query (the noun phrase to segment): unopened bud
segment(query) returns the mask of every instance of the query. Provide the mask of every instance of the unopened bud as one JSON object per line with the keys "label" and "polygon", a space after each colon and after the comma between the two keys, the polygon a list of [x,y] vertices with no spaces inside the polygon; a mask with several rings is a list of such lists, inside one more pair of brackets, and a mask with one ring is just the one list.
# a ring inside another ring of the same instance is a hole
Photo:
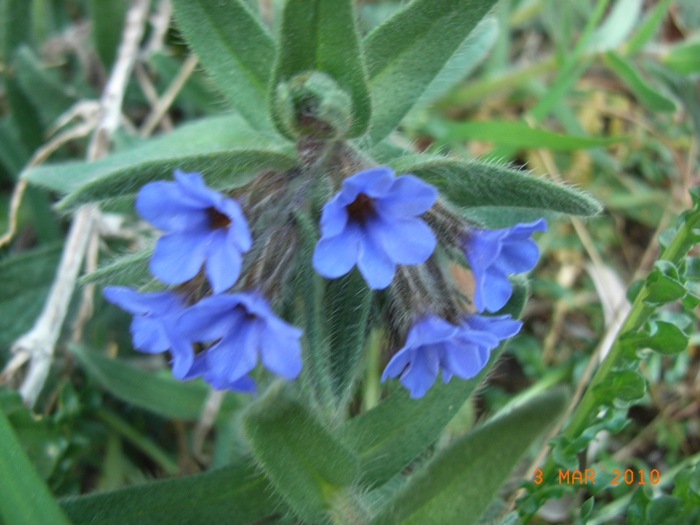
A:
{"label": "unopened bud", "polygon": [[310,136],[322,139],[338,139],[346,135],[352,122],[352,101],[350,97],[329,75],[316,71],[298,74],[290,80],[282,83],[277,86],[274,103],[276,113],[287,134],[293,137]]}

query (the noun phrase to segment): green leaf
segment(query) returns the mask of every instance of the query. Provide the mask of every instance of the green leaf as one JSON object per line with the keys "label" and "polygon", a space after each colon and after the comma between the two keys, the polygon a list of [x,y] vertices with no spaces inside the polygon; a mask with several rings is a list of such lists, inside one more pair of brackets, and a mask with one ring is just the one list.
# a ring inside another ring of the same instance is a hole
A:
{"label": "green leaf", "polygon": [[455,124],[448,124],[445,129],[446,133],[441,137],[447,140],[479,140],[493,142],[497,144],[515,146],[521,148],[542,148],[554,150],[566,151],[596,147],[602,146],[626,140],[628,137],[593,137],[564,135],[541,129],[533,128],[524,123],[499,121],[473,121]]}
{"label": "green leaf", "polygon": [[[283,12],[278,53],[273,78],[273,89],[282,82],[286,82],[300,74],[316,71],[320,71],[327,74],[337,82],[339,86],[351,96],[354,121],[348,136],[353,137],[364,133],[369,123],[370,113],[370,102],[365,70],[358,37],[352,0],[288,0]],[[284,133],[283,127],[279,125],[280,131]]]}
{"label": "green leaf", "polygon": [[173,8],[177,23],[204,67],[230,102],[253,127],[263,132],[276,134],[267,110],[267,89],[274,58],[275,41],[245,3],[238,0],[173,0]]}
{"label": "green leaf", "polygon": [[641,50],[652,37],[664,18],[670,5],[673,0],[661,0],[653,7],[648,15],[643,22],[639,26],[635,33],[628,41],[626,45],[626,50],[627,54],[633,54]]}
{"label": "green leaf", "polygon": [[652,500],[645,491],[643,486],[639,486],[634,492],[627,510],[627,525],[647,525],[646,514],[647,509]]}
{"label": "green leaf", "polygon": [[687,280],[693,282],[700,282],[700,258],[696,257],[689,257],[684,258],[684,262],[683,277]]}
{"label": "green leaf", "polygon": [[238,116],[223,116],[204,119],[181,127],[173,132],[131,150],[113,154],[93,163],[73,162],[55,165],[45,165],[25,171],[22,176],[31,182],[55,191],[69,194],[58,206],[64,210],[69,210],[87,202],[135,194],[143,184],[154,180],[171,179],[173,170],[179,168],[186,171],[201,171],[208,184],[219,189],[229,188],[244,183],[259,171],[266,169],[288,169],[294,165],[294,159],[287,147],[267,140],[255,132]]}
{"label": "green leaf", "polygon": [[12,180],[16,180],[28,156],[22,150],[23,148],[10,119],[6,118],[0,121],[0,164],[10,176]]}
{"label": "green leaf", "polygon": [[107,283],[112,285],[133,286],[146,282],[152,278],[149,269],[149,260],[153,252],[153,248],[148,248],[132,254],[123,255],[113,260],[81,278],[80,285],[91,283]]}
{"label": "green leaf", "polygon": [[681,43],[671,48],[668,52],[662,59],[663,63],[670,69],[679,74],[692,74],[700,71],[700,41],[687,42],[683,40]]}
{"label": "green leaf", "polygon": [[590,42],[589,49],[600,51],[610,50],[615,48],[622,44],[634,28],[641,12],[643,0],[618,0],[613,6],[606,18],[596,30],[593,34]]}
{"label": "green leaf", "polygon": [[272,386],[262,398],[249,407],[243,417],[243,425],[253,453],[272,483],[301,518],[313,522],[322,518],[327,511],[335,494],[355,481],[358,473],[358,461],[351,451],[338,441],[298,402],[290,398],[285,385],[277,384]]}
{"label": "green leaf", "polygon": [[22,46],[14,53],[14,66],[17,79],[23,91],[36,109],[43,125],[48,127],[61,115],[71,107],[77,100],[76,96],[69,94],[55,72],[46,69],[41,63],[39,58],[26,46]]}
{"label": "green leaf", "polygon": [[311,266],[311,257],[319,235],[315,224],[304,212],[298,210],[295,217],[300,235],[300,254],[296,276],[293,283],[301,299],[299,316],[302,320],[304,333],[302,340],[304,359],[304,366],[302,372],[302,379],[306,386],[312,393],[320,405],[328,407],[334,403],[332,379],[330,369],[330,350],[325,331],[323,304],[323,279],[318,273],[308,270]]}
{"label": "green leaf", "polygon": [[588,519],[593,510],[595,503],[595,498],[594,496],[586,500],[581,507],[579,515],[580,519],[584,521]]}
{"label": "green leaf", "polygon": [[0,262],[0,346],[6,346],[31,328],[35,320],[40,313],[55,275],[62,251],[62,247],[59,243],[4,257]]}
{"label": "green leaf", "polygon": [[637,349],[649,348],[663,354],[672,355],[684,351],[688,346],[689,337],[681,329],[674,324],[662,321],[656,321],[647,323],[646,331],[633,334],[625,334],[620,341]]}
{"label": "green leaf", "polygon": [[326,286],[324,311],[326,312],[330,347],[330,363],[334,390],[342,408],[348,395],[352,394],[351,389],[357,376],[368,329],[368,318],[372,295],[371,291],[366,285],[359,270],[355,269],[348,274],[340,278],[329,281]]}
{"label": "green leaf", "polygon": [[445,64],[442,69],[425,90],[411,111],[411,114],[431,104],[446,94],[449,90],[466,77],[485,59],[493,47],[499,32],[499,26],[495,18],[491,17],[481,21],[463,42]]}
{"label": "green leaf", "polygon": [[403,387],[399,387],[372,409],[346,422],[342,428],[341,435],[357,454],[361,462],[362,476],[362,483],[371,487],[382,484],[397,474],[432,443],[476,389],[492,367],[503,349],[503,345],[493,352],[487,364],[475,378],[466,381],[455,378],[446,385],[438,379],[425,396],[419,399],[412,399]]}
{"label": "green leaf", "polygon": [[121,41],[123,27],[127,10],[128,2],[124,0],[113,0],[109,1],[99,0],[90,0],[89,7],[91,26],[91,36],[94,42],[95,48],[106,71],[110,71],[116,58],[118,47]]}
{"label": "green leaf", "polygon": [[[682,298],[686,293],[686,289],[682,282],[680,282],[677,269],[673,264],[668,261],[657,261],[654,269],[646,279],[646,294],[643,299],[648,304],[655,306],[659,306],[670,303]],[[674,272],[670,274],[664,272],[663,267],[667,265],[671,266]]]}
{"label": "green leaf", "polygon": [[[202,409],[211,390],[204,382],[199,380],[184,382],[176,379],[169,375],[150,373],[117,359],[112,359],[75,343],[69,347],[89,376],[99,383],[109,393],[124,401],[167,418],[184,419],[198,419],[201,415]],[[223,399],[222,412],[227,413],[237,408],[238,404],[233,394],[229,394]]]}
{"label": "green leaf", "polygon": [[605,56],[606,65],[619,76],[635,95],[639,101],[653,111],[672,112],[676,110],[676,103],[664,95],[652,88],[628,62],[613,52],[608,52]]}
{"label": "green leaf", "polygon": [[564,410],[568,396],[560,389],[555,389],[506,414],[494,419],[482,427],[458,439],[423,468],[413,475],[407,484],[397,495],[372,521],[372,525],[400,524],[405,525],[454,524],[467,525],[476,523],[527,448]]}
{"label": "green leaf", "polygon": [[545,210],[583,216],[595,215],[602,210],[601,205],[594,199],[586,194],[561,185],[531,176],[524,172],[518,171],[494,164],[487,164],[475,161],[464,161],[437,156],[425,155],[411,155],[398,158],[389,163],[396,173],[412,173],[435,185],[446,198],[456,205],[465,208],[472,208],[492,206],[523,208],[539,211]]}
{"label": "green leaf", "polygon": [[0,466],[3,480],[0,484],[0,515],[5,525],[37,525],[47,523],[59,525],[69,525],[68,521],[45,484],[40,479],[3,412],[0,410]]}
{"label": "green leaf", "polygon": [[372,144],[378,143],[394,129],[418,100],[460,45],[496,2],[496,0],[415,0],[364,38],[364,44],[373,108],[373,113],[370,129],[370,140]]}
{"label": "green leaf", "polygon": [[630,403],[637,401],[643,398],[646,392],[646,381],[638,372],[631,370],[618,370],[609,373],[604,384],[600,384],[594,387],[594,392],[599,403],[604,404],[613,404],[617,402]]}
{"label": "green leaf", "polygon": [[267,522],[266,518],[281,511],[281,503],[274,495],[267,481],[252,464],[236,464],[194,476],[152,482],[117,491],[64,499],[60,502],[74,525],[122,525],[127,524],[150,525],[160,525],[164,523],[174,523],[192,525],[208,525],[224,523],[228,525],[247,525],[258,522]]}
{"label": "green leaf", "polygon": [[42,480],[48,480],[63,457],[69,446],[70,439],[64,425],[57,425],[54,417],[38,417],[22,404],[22,400],[18,392],[13,390],[7,391],[0,390],[0,409],[6,416],[24,450],[27,454],[38,474]]}

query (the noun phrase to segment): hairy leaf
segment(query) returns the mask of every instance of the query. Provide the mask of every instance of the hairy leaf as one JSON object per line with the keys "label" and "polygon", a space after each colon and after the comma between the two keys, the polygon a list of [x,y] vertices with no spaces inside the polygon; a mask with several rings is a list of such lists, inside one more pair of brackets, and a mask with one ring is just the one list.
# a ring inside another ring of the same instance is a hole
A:
{"label": "hairy leaf", "polygon": [[441,524],[474,524],[495,496],[498,490],[529,446],[556,419],[566,406],[567,396],[561,389],[555,389],[540,396],[458,439],[417,472],[397,495],[372,521],[371,525],[408,524],[424,525]]}
{"label": "hairy leaf", "polygon": [[372,294],[358,270],[354,269],[350,274],[328,282],[325,294],[325,306],[324,310],[328,319],[330,346],[330,360],[334,391],[337,397],[343,402],[350,393],[350,389],[357,374],[357,368],[360,363],[368,328],[367,322]]}
{"label": "hairy leaf", "polygon": [[176,20],[202,64],[232,105],[243,115],[251,126],[265,133],[275,133],[267,109],[267,89],[274,58],[275,41],[251,11],[248,5],[240,0],[173,0],[173,7]]}
{"label": "hairy leaf", "polygon": [[495,4],[497,0],[415,0],[368,35],[364,41],[370,89],[374,109],[370,129],[370,139],[373,145],[378,143],[394,129],[413,106],[471,31]]}
{"label": "hairy leaf", "polygon": [[389,163],[397,173],[412,173],[435,185],[446,198],[456,205],[465,208],[473,208],[493,206],[549,211],[585,216],[595,215],[601,211],[601,206],[597,201],[588,195],[565,186],[531,176],[524,172],[493,164],[487,164],[475,161],[464,161],[428,155],[412,155],[400,157]]}
{"label": "hairy leaf", "polygon": [[40,166],[24,172],[22,176],[33,183],[67,195],[58,207],[67,211],[87,202],[135,194],[143,184],[154,180],[171,179],[173,170],[179,168],[186,171],[201,171],[208,184],[221,189],[242,184],[258,171],[266,169],[289,169],[294,163],[292,153],[283,145],[269,141],[255,132],[238,116],[224,116],[209,118],[185,125],[170,133],[131,150],[113,154],[98,161],[89,163],[79,162]]}
{"label": "hairy leaf", "polygon": [[432,443],[464,403],[473,393],[493,366],[504,345],[493,351],[489,361],[476,377],[466,381],[455,378],[447,384],[438,379],[425,396],[419,399],[411,399],[407,390],[400,386],[374,408],[346,422],[342,429],[342,435],[360,458],[363,484],[374,486],[384,483],[398,473]]}
{"label": "hairy leaf", "polygon": [[[151,373],[117,359],[111,359],[97,352],[89,350],[81,345],[74,344],[69,347],[91,378],[97,381],[103,388],[116,397],[129,403],[167,418],[186,419],[199,419],[206,400],[211,390],[202,380],[184,382],[176,379],[169,375]],[[230,394],[225,397],[222,408],[225,413],[235,409],[238,404],[234,395]]]}
{"label": "hairy leaf", "polygon": [[148,267],[148,263],[153,251],[152,249],[146,249],[135,253],[120,256],[81,278],[80,284],[95,283],[107,283],[112,285],[133,286],[144,282],[152,278]]}
{"label": "hairy leaf", "polygon": [[625,140],[627,137],[593,137],[565,135],[541,129],[533,128],[524,123],[515,122],[486,121],[482,122],[472,121],[463,123],[447,124],[446,132],[442,137],[447,140],[463,140],[468,139],[486,141],[523,148],[542,148],[565,151],[589,148],[602,146]]}
{"label": "hairy leaf", "polygon": [[74,525],[121,525],[129,523],[144,525],[160,525],[164,523],[174,523],[190,525],[209,525],[223,523],[230,525],[247,525],[258,522],[282,510],[281,503],[275,496],[266,479],[259,473],[253,464],[235,464],[223,468],[184,478],[156,481],[112,492],[93,494],[76,498],[65,498],[60,503]]}
{"label": "hairy leaf", "polygon": [[58,525],[68,525],[69,523],[47,487],[39,477],[24,450],[3,412],[0,409],[0,463],[3,481],[0,485],[0,515],[5,525],[23,525],[45,523],[50,523]]}
{"label": "hairy leaf", "polygon": [[315,418],[306,408],[288,396],[283,386],[278,384],[271,387],[262,399],[250,406],[242,420],[254,455],[276,488],[301,518],[313,522],[321,518],[328,509],[332,496],[340,489],[353,483],[358,473],[357,459],[348,448],[334,438]]}
{"label": "hairy leaf", "polygon": [[370,116],[370,101],[365,70],[356,27],[352,0],[288,0],[283,11],[279,49],[274,74],[273,88],[282,82],[288,81],[297,75],[312,71],[320,71],[329,75],[351,96],[354,121],[349,133],[350,137],[358,136],[366,130]]}

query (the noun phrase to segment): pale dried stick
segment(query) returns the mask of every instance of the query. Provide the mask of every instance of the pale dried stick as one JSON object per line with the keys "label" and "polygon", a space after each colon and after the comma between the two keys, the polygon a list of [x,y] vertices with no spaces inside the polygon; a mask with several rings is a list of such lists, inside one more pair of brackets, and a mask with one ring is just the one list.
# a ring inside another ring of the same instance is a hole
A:
{"label": "pale dried stick", "polygon": [[173,80],[151,111],[141,128],[140,132],[142,136],[147,136],[151,134],[161,121],[184,85],[194,70],[197,65],[199,59],[194,55],[190,55],[185,61],[177,75]]}
{"label": "pale dried stick", "polygon": [[172,16],[172,6],[170,0],[161,0],[149,19],[151,27],[151,34],[147,43],[144,48],[144,54],[147,55],[154,53],[161,52],[164,46],[164,42],[170,25],[170,20]]}
{"label": "pale dried stick", "polygon": [[[41,314],[30,331],[18,339],[13,346],[13,351],[27,353],[31,359],[29,371],[20,389],[20,394],[28,407],[35,404],[48,374],[56,343],[63,325],[69,304],[98,213],[97,205],[89,204],[79,208],[73,220],[54,282]],[[128,12],[117,60],[112,70],[100,101],[102,110],[100,120],[88,146],[87,161],[96,160],[106,155],[109,149],[110,135],[119,126],[123,98],[128,80],[137,55],[149,8],[150,0],[134,0]]]}
{"label": "pale dried stick", "polygon": [[0,238],[0,247],[2,247],[12,239],[16,231],[17,225],[17,219],[20,205],[22,201],[23,195],[26,189],[28,181],[25,179],[20,179],[14,187],[10,204],[8,227],[5,233]]}
{"label": "pale dried stick", "polygon": [[203,452],[203,447],[206,437],[211,429],[214,425],[224,399],[226,392],[225,390],[216,390],[212,388],[209,393],[204,406],[202,413],[194,430],[193,435],[193,454],[196,459],[202,463],[206,464],[209,460]]}
{"label": "pale dried stick", "polygon": [[[151,112],[158,102],[159,97],[157,92],[142,63],[136,63],[135,70],[134,70],[136,79],[150,106]],[[173,126],[172,121],[166,113],[160,123],[161,129],[166,132],[172,130]]]}

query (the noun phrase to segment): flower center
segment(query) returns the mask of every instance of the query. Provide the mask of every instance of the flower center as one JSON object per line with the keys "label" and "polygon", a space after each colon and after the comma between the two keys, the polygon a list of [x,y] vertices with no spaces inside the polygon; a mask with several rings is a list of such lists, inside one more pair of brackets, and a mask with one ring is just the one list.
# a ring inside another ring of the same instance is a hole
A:
{"label": "flower center", "polygon": [[359,193],[354,201],[347,206],[346,209],[350,217],[361,222],[365,220],[369,216],[373,215],[375,213],[374,200],[370,197],[363,193]]}
{"label": "flower center", "polygon": [[207,211],[209,218],[210,227],[213,229],[226,228],[231,225],[231,219],[226,215],[217,210],[213,207],[208,207]]}

